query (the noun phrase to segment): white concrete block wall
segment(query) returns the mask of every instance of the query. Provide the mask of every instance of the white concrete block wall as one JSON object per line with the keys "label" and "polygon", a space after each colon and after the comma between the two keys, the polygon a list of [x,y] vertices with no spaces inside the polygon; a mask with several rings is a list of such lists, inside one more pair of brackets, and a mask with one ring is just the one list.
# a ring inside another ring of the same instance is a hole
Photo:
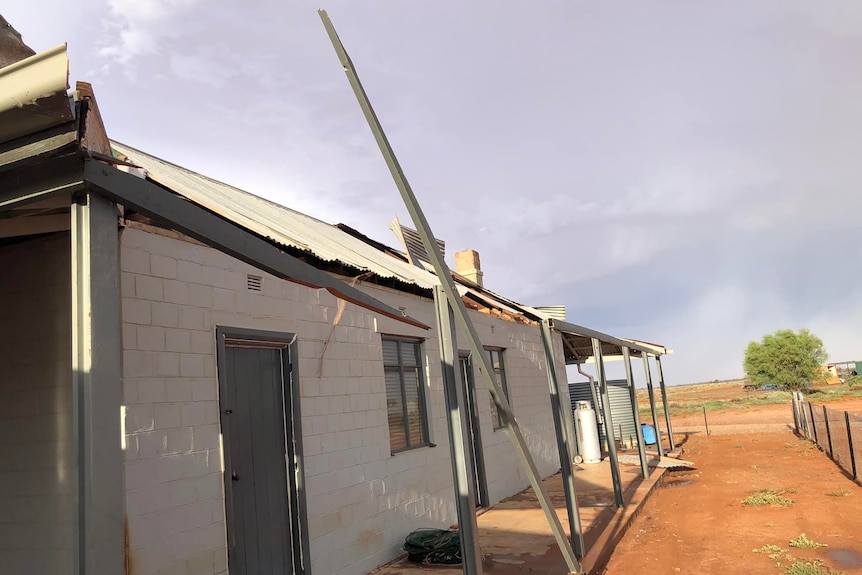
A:
{"label": "white concrete block wall", "polygon": [[[399,555],[404,536],[420,526],[447,527],[456,521],[436,333],[375,316],[349,303],[334,330],[338,302],[331,294],[274,278],[213,249],[137,229],[125,229],[122,242],[122,275],[127,449],[127,498],[132,556],[136,574],[179,573],[223,574],[226,561],[224,506],[218,433],[218,408],[214,326],[219,325],[298,334],[301,403],[312,569],[315,574],[361,575]],[[558,467],[539,329],[473,313],[485,345],[505,347],[510,398],[542,475],[552,475]],[[380,333],[423,337],[432,447],[390,455]],[[491,500],[496,501],[529,486],[505,432],[491,430],[489,394],[477,377],[477,390]],[[386,288],[366,285],[365,290],[393,307],[405,306],[412,317],[434,326],[433,302]],[[248,273],[264,276],[263,292],[248,291],[245,278]],[[332,335],[321,365],[324,342]]]}
{"label": "white concrete block wall", "polygon": [[0,573],[46,575],[72,574],[73,569],[74,467],[72,435],[71,350],[71,247],[68,233],[0,248],[0,363],[2,370],[0,381]]}

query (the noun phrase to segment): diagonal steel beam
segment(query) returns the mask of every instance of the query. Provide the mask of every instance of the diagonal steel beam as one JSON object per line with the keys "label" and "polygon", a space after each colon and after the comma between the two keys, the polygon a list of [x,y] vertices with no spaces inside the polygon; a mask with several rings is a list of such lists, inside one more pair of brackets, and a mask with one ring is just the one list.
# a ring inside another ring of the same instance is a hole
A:
{"label": "diagonal steel beam", "polygon": [[613,423],[612,411],[609,396],[607,380],[600,339],[592,338],[596,369],[596,378],[599,384],[600,396],[604,419],[606,437],[616,504],[618,508],[624,507],[624,501],[617,449]]}
{"label": "diagonal steel beam", "polygon": [[657,374],[659,381],[660,390],[663,404],[663,409],[666,423],[669,442],[669,450],[672,451],[675,449],[675,445],[672,424],[669,409],[669,404],[667,396],[666,387],[663,375],[661,360],[660,356],[656,354],[655,358]]}
{"label": "diagonal steel beam", "polygon": [[419,234],[458,323],[465,334],[472,353],[478,361],[480,371],[508,431],[508,435],[527,473],[531,485],[547,518],[556,541],[571,572],[580,572],[580,566],[551,501],[543,487],[540,475],[509,404],[496,381],[488,353],[483,347],[466,309],[457,291],[449,269],[436,242],[426,219],[363,88],[353,65],[330,19],[324,10],[319,10],[320,17],[356,96],[362,110]]}
{"label": "diagonal steel beam", "polygon": [[641,466],[642,477],[646,479],[649,475],[648,463],[646,458],[644,441],[640,418],[632,368],[630,350],[627,346],[622,348],[625,367],[626,380],[633,416],[638,446],[639,457]]}
{"label": "diagonal steel beam", "polygon": [[649,354],[643,354],[643,358],[645,373],[647,388],[650,404],[651,414],[653,422],[656,441],[656,446],[659,458],[664,456],[661,433],[659,425],[659,420],[657,412],[652,376],[649,364]]}
{"label": "diagonal steel beam", "polygon": [[581,525],[573,474],[571,439],[567,422],[572,420],[571,405],[567,402],[570,407],[567,411],[563,405],[553,349],[553,342],[550,321],[546,319],[541,321],[541,331],[545,356],[553,419],[560,460],[561,477],[563,482],[571,541],[576,555],[582,558],[586,555],[586,550]]}

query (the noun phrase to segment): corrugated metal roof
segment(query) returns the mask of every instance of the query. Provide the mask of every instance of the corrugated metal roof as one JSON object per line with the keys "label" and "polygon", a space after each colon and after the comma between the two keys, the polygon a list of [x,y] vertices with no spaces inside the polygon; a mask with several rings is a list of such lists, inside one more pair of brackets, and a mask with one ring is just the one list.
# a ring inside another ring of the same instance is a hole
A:
{"label": "corrugated metal roof", "polygon": [[389,255],[332,225],[247,192],[165,161],[118,142],[112,142],[113,149],[128,157],[129,161],[145,169],[149,178],[196,203],[276,243],[306,251],[324,261],[335,262],[373,273],[382,278],[391,278],[429,290],[439,283],[435,275]]}

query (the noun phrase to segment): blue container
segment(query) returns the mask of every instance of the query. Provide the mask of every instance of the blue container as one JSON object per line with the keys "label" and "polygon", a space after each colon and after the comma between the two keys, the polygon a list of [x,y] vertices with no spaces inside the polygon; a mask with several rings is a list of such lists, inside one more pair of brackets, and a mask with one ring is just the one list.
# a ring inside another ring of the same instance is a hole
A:
{"label": "blue container", "polygon": [[656,442],[656,436],[655,431],[653,426],[642,422],[641,426],[645,445],[654,445]]}

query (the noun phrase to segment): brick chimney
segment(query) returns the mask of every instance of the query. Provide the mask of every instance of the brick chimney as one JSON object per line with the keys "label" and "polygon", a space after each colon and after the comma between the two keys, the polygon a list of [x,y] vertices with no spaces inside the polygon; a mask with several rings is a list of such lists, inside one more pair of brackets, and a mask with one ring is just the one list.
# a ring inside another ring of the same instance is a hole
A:
{"label": "brick chimney", "polygon": [[483,274],[481,267],[479,253],[474,250],[467,250],[455,253],[456,270],[461,276],[483,287]]}

